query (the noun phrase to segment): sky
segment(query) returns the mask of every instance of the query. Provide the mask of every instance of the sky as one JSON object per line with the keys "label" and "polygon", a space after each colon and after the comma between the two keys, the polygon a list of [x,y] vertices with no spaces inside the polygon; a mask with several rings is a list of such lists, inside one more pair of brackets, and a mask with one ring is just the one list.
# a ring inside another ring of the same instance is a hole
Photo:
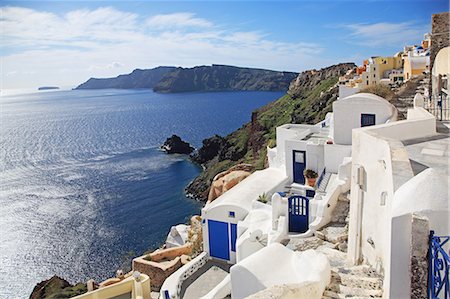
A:
{"label": "sky", "polygon": [[200,65],[223,64],[298,72],[309,69],[323,67],[342,62],[353,62],[360,64],[362,60],[371,56],[392,55],[401,50],[403,46],[420,43],[424,33],[431,32],[431,14],[449,11],[448,0],[348,1],[206,1],[169,1],[150,1],[0,1],[0,29],[1,89],[34,88],[41,86],[77,86],[91,77],[102,78],[128,73],[137,68],[145,69],[162,65],[189,67]]}

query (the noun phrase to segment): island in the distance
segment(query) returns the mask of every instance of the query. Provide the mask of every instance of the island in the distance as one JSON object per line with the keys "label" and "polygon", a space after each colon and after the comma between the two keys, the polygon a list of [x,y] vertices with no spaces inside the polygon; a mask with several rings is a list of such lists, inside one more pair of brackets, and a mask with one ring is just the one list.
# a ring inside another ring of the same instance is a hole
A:
{"label": "island in the distance", "polygon": [[145,88],[152,89],[156,92],[165,93],[190,92],[201,91],[286,91],[289,87],[290,83],[299,73],[240,67],[214,64],[210,66],[197,66],[192,68],[170,67],[163,66],[147,70],[136,69],[132,73],[112,78],[104,78],[102,79],[92,78],[74,89],[105,89],[109,88],[124,89],[132,89]]}
{"label": "island in the distance", "polygon": [[59,87],[51,86],[42,86],[44,87],[39,87],[38,89],[39,91],[48,90],[55,90],[59,89]]}

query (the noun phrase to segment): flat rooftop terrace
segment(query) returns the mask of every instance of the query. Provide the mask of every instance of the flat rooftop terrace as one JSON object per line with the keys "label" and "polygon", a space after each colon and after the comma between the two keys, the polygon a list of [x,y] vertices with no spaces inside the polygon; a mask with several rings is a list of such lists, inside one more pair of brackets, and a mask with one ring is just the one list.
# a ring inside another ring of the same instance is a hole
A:
{"label": "flat rooftop terrace", "polygon": [[428,168],[433,168],[440,173],[448,177],[448,182],[450,183],[450,127],[450,122],[437,122],[437,134],[432,136],[421,138],[404,141],[403,143],[408,153],[412,168],[415,175]]}
{"label": "flat rooftop terrace", "polygon": [[326,141],[330,139],[330,127],[326,126],[322,127],[317,125],[299,124],[285,124],[280,128],[287,130],[295,132],[299,140],[311,141],[315,141],[322,140]]}

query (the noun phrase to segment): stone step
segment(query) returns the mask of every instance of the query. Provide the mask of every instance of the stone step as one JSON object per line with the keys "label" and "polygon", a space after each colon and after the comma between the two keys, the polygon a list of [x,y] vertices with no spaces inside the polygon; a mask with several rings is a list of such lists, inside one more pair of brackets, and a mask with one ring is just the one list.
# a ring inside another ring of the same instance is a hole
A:
{"label": "stone step", "polygon": [[317,237],[334,244],[342,242],[347,241],[348,237],[348,230],[347,226],[339,224],[334,225],[332,224],[315,233]]}
{"label": "stone step", "polygon": [[345,295],[340,294],[328,291],[325,291],[322,296],[322,299],[339,299],[343,298],[360,299],[367,299],[378,298],[382,298],[380,297],[363,297],[359,296],[345,297]]}
{"label": "stone step", "polygon": [[335,284],[330,284],[325,290],[329,291],[346,296],[345,298],[358,296],[363,297],[381,297],[382,295],[382,290],[380,289],[369,289],[357,287],[352,287],[341,285]]}
{"label": "stone step", "polygon": [[381,280],[384,278],[371,267],[366,265],[357,265],[359,266],[343,267],[336,267],[335,272],[339,273],[340,274],[346,274],[353,275],[359,277],[377,278]]}
{"label": "stone step", "polygon": [[359,276],[349,274],[339,273],[332,271],[331,280],[331,284],[338,284],[349,287],[357,287],[367,289],[380,290],[382,289],[383,281],[379,277],[375,277]]}

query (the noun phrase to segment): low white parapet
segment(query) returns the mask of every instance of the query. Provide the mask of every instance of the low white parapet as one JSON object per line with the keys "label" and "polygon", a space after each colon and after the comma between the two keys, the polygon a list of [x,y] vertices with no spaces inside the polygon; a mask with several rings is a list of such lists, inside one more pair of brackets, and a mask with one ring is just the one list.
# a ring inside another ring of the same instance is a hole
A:
{"label": "low white parapet", "polygon": [[126,278],[121,281],[108,286],[104,287],[98,289],[72,298],[73,299],[87,299],[110,298],[117,297],[129,294],[129,298],[134,299],[151,299],[150,280],[148,276],[144,274],[140,274],[139,272],[135,272],[131,277]]}
{"label": "low white parapet", "polygon": [[191,261],[180,268],[170,276],[166,279],[161,288],[160,295],[159,299],[179,299],[183,282],[203,266],[205,265],[209,258],[206,252],[202,252],[202,253]]}
{"label": "low white parapet", "polygon": [[295,252],[278,243],[274,243],[264,248],[231,267],[230,272],[232,289],[231,294],[233,299],[237,299],[246,298],[251,295],[255,294],[268,288],[284,285],[295,285],[299,294],[308,294],[297,298],[309,298],[307,299],[321,298],[326,286],[329,284],[331,274],[330,265],[327,257],[321,253],[314,250],[309,250],[301,252]]}

